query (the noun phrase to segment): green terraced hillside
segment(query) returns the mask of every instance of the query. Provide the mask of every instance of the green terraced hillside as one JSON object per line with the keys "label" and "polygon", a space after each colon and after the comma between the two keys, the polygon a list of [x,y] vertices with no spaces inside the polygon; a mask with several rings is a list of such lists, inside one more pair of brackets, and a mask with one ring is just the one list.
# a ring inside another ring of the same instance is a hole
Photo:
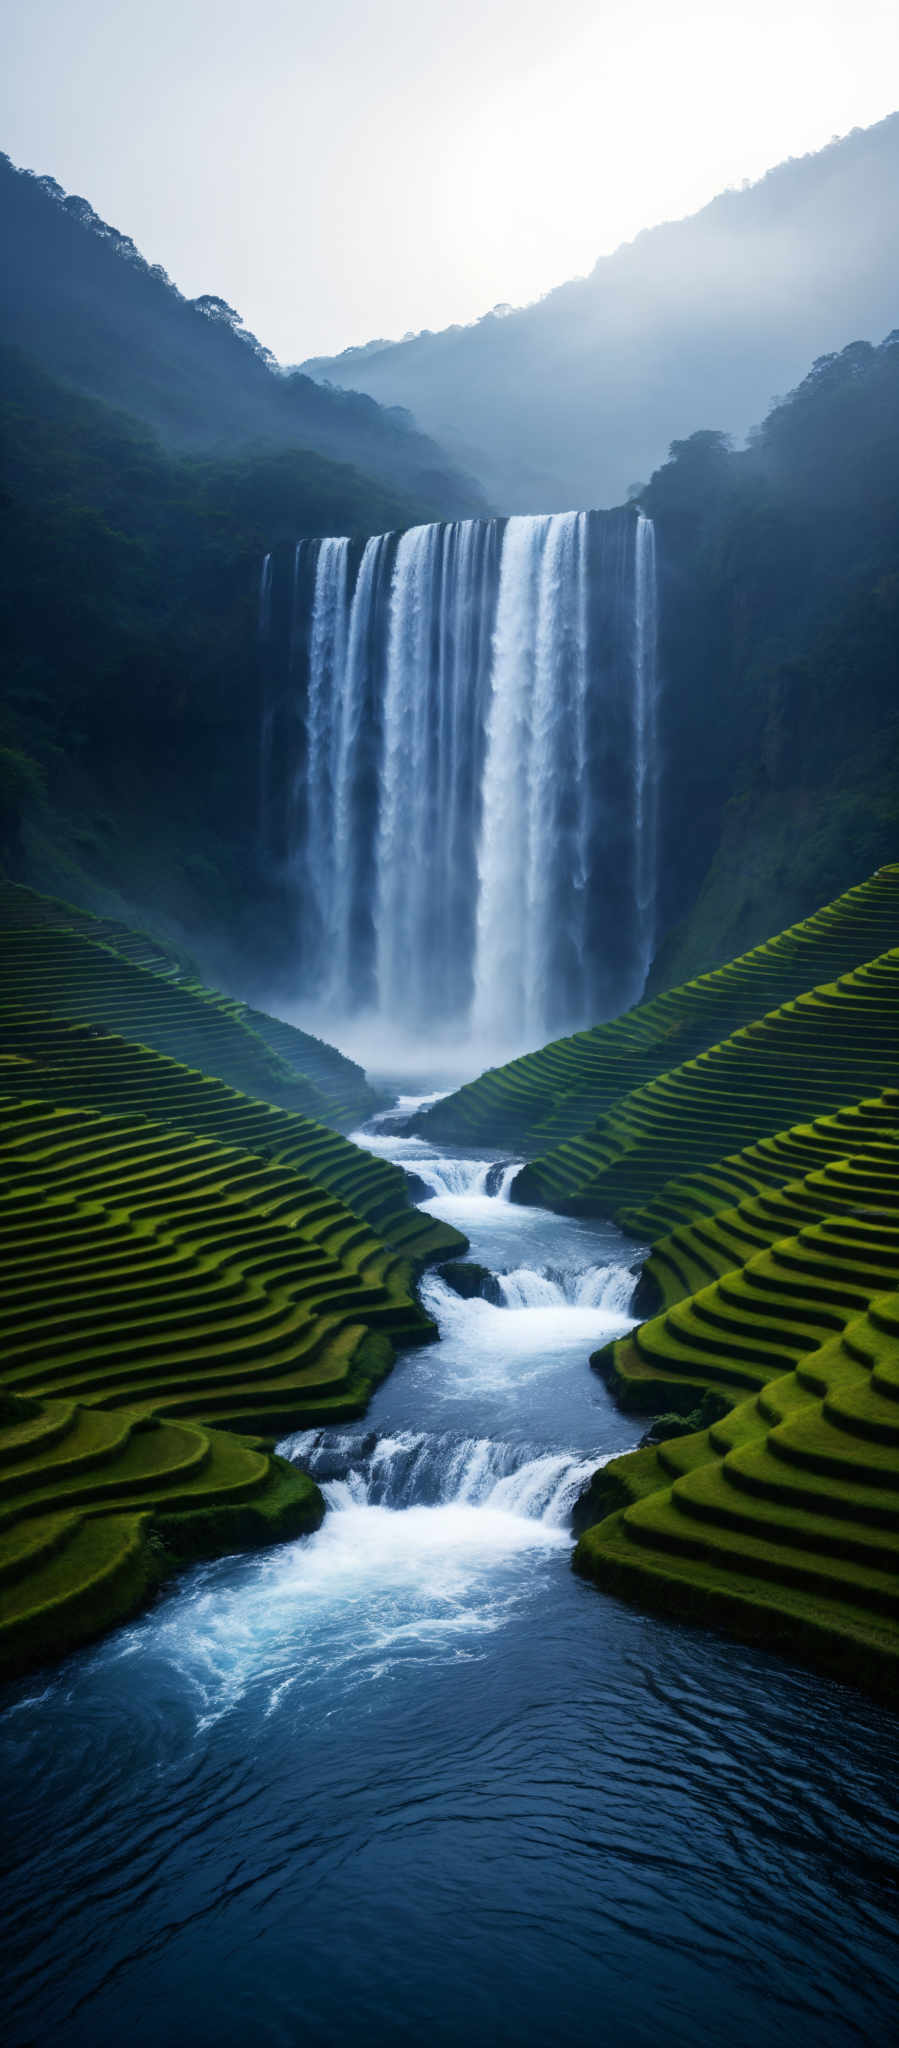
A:
{"label": "green terraced hillside", "polygon": [[145,1117],[255,1153],[302,1173],[366,1220],[389,1246],[413,1263],[456,1254],[465,1244],[458,1232],[412,1206],[403,1170],[310,1119],[237,1092],[220,1081],[164,1057],[145,1046],[93,1026],[21,1010],[11,1002],[0,1006],[0,1092],[12,1098],[33,1095],[62,1104]]}
{"label": "green terraced hillside", "polygon": [[411,1126],[430,1136],[468,1145],[504,1146],[527,1155],[543,1154],[579,1134],[614,1105],[676,1065],[680,1066],[766,1013],[777,1010],[811,988],[835,982],[855,968],[899,946],[899,864],[887,867],[814,915],[724,967],[641,1004],[619,1019],[561,1040],[485,1074],[419,1115]]}
{"label": "green terraced hillside", "polygon": [[886,1090],[881,1096],[769,1138],[692,1177],[668,1182],[653,1203],[637,1213],[642,1230],[661,1228],[664,1234],[654,1242],[641,1276],[639,1308],[654,1303],[670,1306],[806,1222],[868,1210],[893,1210],[899,1205],[899,1090]]}
{"label": "green terraced hillside", "polygon": [[[626,1409],[693,1417],[692,1428],[666,1422],[663,1441],[611,1463],[593,1479],[588,1512],[597,1518],[578,1544],[575,1567],[598,1584],[667,1611],[726,1624],[737,1632],[820,1662],[879,1691],[896,1683],[899,1642],[899,1089],[760,1141],[691,1177],[667,1183],[655,1207],[675,1224],[652,1247],[637,1296],[662,1298],[661,1310],[591,1361]],[[729,1412],[707,1429],[694,1429],[710,1391]]]}
{"label": "green terraced hillside", "polygon": [[318,1525],[325,1507],[314,1483],[255,1438],[224,1434],[193,1420],[161,1420],[123,1407],[109,1413],[61,1395],[43,1399],[0,1393],[0,1673],[8,1677],[49,1656],[57,1656],[133,1613],[175,1565],[200,1557],[305,1533]]}
{"label": "green terraced hillside", "polygon": [[[894,1181],[890,1209],[865,1202],[840,1214],[828,1214],[751,1252],[743,1264],[729,1266],[717,1278],[644,1323],[610,1349],[616,1392],[641,1406],[666,1407],[672,1381],[697,1401],[709,1386],[736,1398],[734,1391],[755,1388],[790,1369],[807,1348],[841,1327],[876,1295],[899,1287],[899,1202]],[[834,1179],[844,1188],[849,1174],[835,1172]],[[857,1173],[860,1190],[866,1187],[866,1175]]]}
{"label": "green terraced hillside", "polygon": [[[899,1293],[876,1290],[896,1264],[897,1222],[862,1217],[812,1229],[754,1261],[724,1291],[708,1289],[709,1318],[700,1320],[701,1294],[683,1308],[681,1326],[686,1342],[678,1370],[689,1366],[701,1334],[703,1376],[711,1358],[744,1398],[712,1429],[662,1443],[609,1463],[594,1485],[600,1519],[582,1535],[575,1554],[575,1568],[603,1587],[667,1613],[724,1624],[740,1635],[824,1663],[841,1675],[894,1697],[899,1665]],[[677,1347],[672,1331],[668,1362]]]}
{"label": "green terraced hillside", "polygon": [[[343,1131],[359,1126],[380,1106],[360,1067],[334,1048],[297,1028],[202,985],[191,962],[174,946],[13,884],[0,882],[0,959],[6,988],[15,987],[17,998],[75,1019],[86,1016],[213,1074],[265,1100],[295,1108]],[[169,984],[165,993],[148,984],[149,976]]]}
{"label": "green terraced hillside", "polygon": [[579,1137],[564,1142],[526,1167],[513,1184],[512,1197],[571,1212],[625,1218],[633,1229],[670,1179],[683,1177],[799,1122],[831,1114],[880,1091],[899,1071],[899,948],[791,1001],[628,1095]]}
{"label": "green terraced hillside", "polygon": [[[189,969],[137,933],[106,932],[102,940],[33,917],[26,892],[7,890],[0,940],[7,971],[0,1011],[0,1504],[0,1671],[12,1672],[72,1646],[135,1610],[177,1561],[297,1533],[314,1526],[324,1509],[316,1487],[271,1452],[276,1432],[360,1414],[398,1347],[431,1341],[437,1332],[411,1291],[422,1264],[466,1248],[458,1232],[415,1209],[403,1171],[298,1110],[318,1093],[288,1065],[294,1038],[272,1020],[273,1046],[247,1020],[251,1014],[188,983]],[[169,1056],[181,1046],[210,1071]],[[253,1095],[225,1076],[266,1083]]]}

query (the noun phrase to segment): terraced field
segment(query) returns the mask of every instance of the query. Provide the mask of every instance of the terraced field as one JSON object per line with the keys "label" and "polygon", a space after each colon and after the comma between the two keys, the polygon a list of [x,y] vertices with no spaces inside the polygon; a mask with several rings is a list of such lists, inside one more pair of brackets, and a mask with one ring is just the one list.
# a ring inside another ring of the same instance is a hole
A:
{"label": "terraced field", "polygon": [[[178,979],[188,970],[138,934],[115,933],[116,951],[94,938],[34,920],[24,892],[6,892],[11,911],[0,933],[10,994],[0,1005],[0,1262],[6,1283],[0,1301],[0,1671],[10,1672],[74,1645],[134,1610],[178,1561],[313,1528],[324,1507],[314,1484],[274,1455],[270,1441],[282,1429],[361,1413],[399,1345],[427,1342],[437,1333],[411,1291],[422,1263],[460,1251],[466,1240],[413,1207],[403,1172],[296,1109],[315,1092],[286,1065],[292,1034],[270,1048],[235,1007]],[[186,1043],[218,1071],[205,1073],[158,1049]],[[265,1074],[267,1100],[234,1088],[224,1076]]]}
{"label": "terraced field", "polygon": [[724,1623],[737,1633],[825,1663],[841,1675],[894,1697],[899,1663],[899,1294],[877,1288],[896,1267],[896,1223],[861,1219],[812,1229],[750,1264],[711,1304],[723,1312],[717,1324],[685,1316],[685,1367],[697,1334],[715,1337],[717,1366],[745,1394],[719,1424],[612,1462],[600,1477],[599,1510],[611,1510],[579,1539],[574,1566],[601,1586],[664,1611]]}
{"label": "terraced field", "polygon": [[344,1131],[355,1128],[379,1106],[361,1068],[332,1047],[288,1024],[202,985],[188,957],[171,945],[9,883],[0,883],[0,962],[7,987],[15,987],[17,1000],[76,1020],[85,1017],[219,1077],[264,1100],[294,1108]]}
{"label": "terraced field", "polygon": [[485,1074],[421,1114],[412,1126],[428,1135],[464,1144],[502,1146],[530,1155],[542,1155],[576,1137],[613,1106],[675,1066],[681,1066],[769,1012],[779,1010],[813,987],[835,983],[858,966],[899,946],[899,864],[885,868],[808,919],[729,964],[640,1005],[614,1021],[561,1040]]}
{"label": "terraced field", "polygon": [[644,1233],[661,1229],[641,1274],[639,1307],[677,1302],[806,1222],[844,1215],[895,1210],[899,1202],[899,1090],[894,1089],[841,1112],[766,1139],[696,1175],[667,1183],[653,1203],[634,1215]]}
{"label": "terraced field", "polygon": [[575,1213],[607,1215],[642,1229],[645,1217],[658,1215],[660,1192],[672,1178],[682,1179],[801,1121],[818,1119],[882,1091],[885,1082],[899,1073],[899,948],[785,1004],[626,1097],[584,1133],[531,1162],[513,1183],[513,1198]]}
{"label": "terraced field", "polygon": [[878,1690],[896,1684],[899,1633],[899,866],[892,866],[808,921],[722,970],[637,1008],[626,1017],[499,1070],[437,1106],[422,1122],[451,1136],[540,1149],[513,1183],[513,1198],[572,1213],[610,1216],[651,1245],[634,1304],[648,1319],[592,1360],[625,1409],[663,1417],[647,1446],[597,1472],[580,1513],[593,1519],[577,1545],[575,1567],[598,1584],[661,1610],[713,1622],[813,1659]]}
{"label": "terraced field", "polygon": [[258,1439],[224,1434],[194,1421],[162,1421],[128,1408],[109,1413],[60,1395],[41,1400],[6,1393],[0,1406],[0,1671],[7,1677],[51,1655],[56,1656],[134,1612],[174,1566],[193,1558],[307,1532],[319,1523],[324,1507],[315,1485]]}
{"label": "terraced field", "polygon": [[74,1024],[45,1013],[29,1013],[10,1003],[0,1009],[0,1091],[9,1098],[36,1096],[59,1104],[145,1118],[254,1153],[296,1171],[326,1190],[368,1223],[392,1250],[414,1263],[455,1254],[462,1241],[456,1232],[413,1207],[403,1171],[307,1118],[241,1094],[217,1080],[168,1059],[142,1045],[87,1024]]}

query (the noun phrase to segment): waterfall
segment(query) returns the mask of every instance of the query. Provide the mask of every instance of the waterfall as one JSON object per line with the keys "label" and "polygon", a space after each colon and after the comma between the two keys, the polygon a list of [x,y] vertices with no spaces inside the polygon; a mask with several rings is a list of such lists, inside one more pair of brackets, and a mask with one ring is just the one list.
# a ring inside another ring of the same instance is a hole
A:
{"label": "waterfall", "polygon": [[[655,552],[652,523],[627,507],[619,512],[528,516],[424,526],[358,543],[340,537],[309,541],[266,558],[260,593],[260,641],[267,676],[260,763],[263,859],[293,891],[297,912],[299,993],[337,1017],[368,1010],[417,1032],[438,1026],[474,1034],[505,1052],[615,1013],[640,997],[655,941],[658,781]],[[270,681],[281,646],[281,677]]]}
{"label": "waterfall", "polygon": [[634,759],[634,804],[636,867],[635,901],[642,955],[644,981],[652,962],[655,939],[655,908],[658,823],[657,637],[655,536],[652,521],[639,514],[636,527],[634,585],[634,712],[635,734]]}
{"label": "waterfall", "polygon": [[264,860],[268,851],[267,834],[271,775],[272,735],[273,711],[267,674],[272,624],[272,594],[273,566],[271,553],[265,553],[261,570],[258,599],[258,624],[257,628],[261,673],[261,722],[257,806],[257,829],[260,852]]}
{"label": "waterfall", "polygon": [[473,1023],[478,1035],[503,1042],[510,1014],[519,1018],[526,1039],[538,1040],[553,1012],[553,986],[560,974],[566,977],[563,1008],[572,1016],[584,1016],[586,928],[582,913],[587,870],[586,738],[587,664],[585,514],[513,518],[508,521],[502,553],[484,770]]}
{"label": "waterfall", "polygon": [[307,794],[303,877],[317,922],[319,942],[333,929],[337,881],[335,810],[340,727],[333,708],[343,703],[342,682],[346,667],[348,612],[349,540],[325,538],[318,547],[310,631],[309,667],[306,703],[306,749],[304,765]]}

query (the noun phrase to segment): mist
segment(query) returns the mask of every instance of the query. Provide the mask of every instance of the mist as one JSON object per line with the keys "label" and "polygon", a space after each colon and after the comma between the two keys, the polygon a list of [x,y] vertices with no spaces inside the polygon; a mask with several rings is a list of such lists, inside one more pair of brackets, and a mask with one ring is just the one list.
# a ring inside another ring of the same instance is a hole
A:
{"label": "mist", "polygon": [[428,1033],[407,1028],[401,1018],[389,1017],[373,1009],[341,1018],[329,1007],[299,1000],[294,1004],[275,993],[260,998],[263,1008],[316,1037],[324,1037],[362,1066],[374,1086],[417,1094],[443,1093],[463,1085],[483,1071],[536,1049],[536,1040],[486,1038],[451,1024]]}
{"label": "mist", "polygon": [[860,339],[879,341],[899,323],[899,114],[807,157],[786,162],[746,190],[725,192],[692,218],[652,229],[596,264],[589,277],[562,286],[535,305],[381,349],[306,364],[312,374],[411,409],[419,424],[479,477],[494,508],[505,512],[618,503],[663,461],[670,443],[703,428],[721,429],[740,441],[819,356]]}

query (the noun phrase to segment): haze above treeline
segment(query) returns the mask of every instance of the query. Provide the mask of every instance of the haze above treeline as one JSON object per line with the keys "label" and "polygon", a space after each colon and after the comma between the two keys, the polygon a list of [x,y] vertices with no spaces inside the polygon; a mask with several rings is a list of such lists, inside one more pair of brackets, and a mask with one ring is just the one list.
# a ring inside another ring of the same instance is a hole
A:
{"label": "haze above treeline", "polygon": [[647,1],[637,12],[623,0],[562,0],[551,10],[540,0],[387,0],[374,11],[359,0],[273,0],[257,23],[237,0],[159,0],[152,11],[123,7],[114,0],[34,0],[11,20],[5,51],[3,145],[15,161],[49,172],[130,233],[151,262],[161,260],[188,298],[214,292],[234,304],[284,363],[385,335],[473,320],[499,300],[524,306],[652,225],[687,217],[721,192],[889,114],[899,65],[899,16],[887,0],[819,0],[811,16],[804,0],[759,0],[750,12],[738,1]]}
{"label": "haze above treeline", "polygon": [[[85,199],[68,198],[54,181],[6,177],[4,208],[6,291],[3,333],[56,375],[127,409],[182,446],[238,444],[252,440],[311,447],[410,491],[429,513],[543,511],[614,504],[646,482],[674,440],[711,426],[741,442],[817,357],[860,339],[880,340],[899,323],[899,114],[785,165],[745,190],[724,193],[693,217],[648,231],[529,308],[490,314],[476,323],[307,361],[299,373],[281,374],[263,335],[257,345],[226,301],[212,294],[185,301],[160,267],[145,264],[127,233],[103,223]],[[112,251],[127,254],[133,273],[126,292]],[[73,233],[78,222],[92,229],[92,249]]]}

